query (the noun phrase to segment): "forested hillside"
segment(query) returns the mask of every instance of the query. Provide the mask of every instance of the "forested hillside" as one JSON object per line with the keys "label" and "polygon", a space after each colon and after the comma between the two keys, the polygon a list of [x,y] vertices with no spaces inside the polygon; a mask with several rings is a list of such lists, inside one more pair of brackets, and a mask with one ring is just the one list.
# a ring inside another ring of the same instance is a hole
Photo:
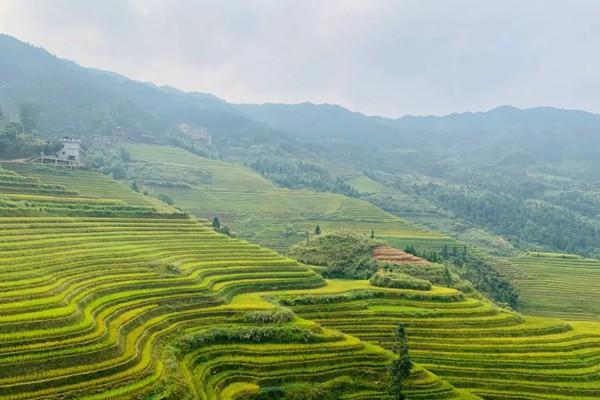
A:
{"label": "forested hillside", "polygon": [[35,128],[42,135],[65,135],[90,136],[94,135],[159,136],[165,137],[176,124],[181,122],[200,123],[215,132],[231,134],[237,132],[255,133],[264,127],[235,113],[232,106],[211,95],[199,93],[184,93],[170,87],[158,87],[148,83],[136,82],[114,73],[81,67],[73,62],[60,59],[39,48],[33,47],[6,35],[0,35],[0,103],[7,117],[17,118],[22,104],[29,104],[35,117]]}
{"label": "forested hillside", "polygon": [[[600,254],[598,238],[599,220],[600,170],[594,162],[600,155],[600,116],[591,113],[543,108],[521,110],[510,107],[501,107],[488,112],[455,114],[444,117],[404,117],[397,120],[382,118],[368,118],[338,107],[302,104],[295,106],[280,105],[238,106],[247,114],[290,134],[308,141],[319,139],[319,154],[342,165],[350,166],[356,171],[341,173],[352,178],[365,174],[382,184],[374,191],[369,191],[367,198],[388,210],[476,243],[489,245],[490,249],[505,251],[507,246],[492,243],[507,239],[515,248],[526,249],[531,247],[589,254]],[[407,209],[407,198],[422,205]],[[362,130],[362,135],[356,133],[355,129]]]}
{"label": "forested hillside", "polygon": [[[594,162],[600,155],[600,116],[585,112],[543,108],[522,110],[504,106],[487,112],[455,114],[443,117],[405,117],[398,119],[370,117],[333,105],[298,104],[234,105],[207,94],[181,92],[175,89],[134,81],[112,73],[83,68],[7,36],[0,36],[0,106],[5,122],[1,124],[2,158],[16,158],[38,153],[44,143],[34,137],[55,138],[66,134],[89,139],[98,135],[120,139],[157,142],[183,147],[202,155],[249,165],[280,186],[335,192],[356,197],[360,191],[352,185],[354,179],[366,176],[379,183],[378,190],[361,194],[364,198],[385,209],[499,254],[517,249],[533,249],[574,252],[586,255],[600,255],[600,184],[600,170]],[[180,128],[184,124],[211,136],[210,143],[195,141]]]}

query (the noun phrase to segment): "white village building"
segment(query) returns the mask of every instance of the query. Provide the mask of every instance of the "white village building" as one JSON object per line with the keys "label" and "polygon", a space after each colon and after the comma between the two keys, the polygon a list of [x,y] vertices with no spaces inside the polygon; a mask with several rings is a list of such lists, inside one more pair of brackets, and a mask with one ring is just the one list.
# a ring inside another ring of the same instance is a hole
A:
{"label": "white village building", "polygon": [[38,161],[43,164],[60,165],[72,167],[80,167],[82,164],[82,158],[85,148],[81,143],[81,140],[68,137],[63,137],[61,140],[62,148],[56,153],[52,155],[47,155],[42,152],[41,157],[33,161]]}

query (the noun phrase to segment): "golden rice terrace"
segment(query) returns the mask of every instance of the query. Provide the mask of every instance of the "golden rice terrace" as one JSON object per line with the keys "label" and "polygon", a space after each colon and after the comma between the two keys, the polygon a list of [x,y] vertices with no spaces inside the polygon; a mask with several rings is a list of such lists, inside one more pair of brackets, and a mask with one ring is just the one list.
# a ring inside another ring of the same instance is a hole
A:
{"label": "golden rice terrace", "polygon": [[306,381],[343,399],[385,399],[387,395],[387,367],[393,355],[389,350],[394,327],[401,321],[408,327],[411,353],[417,364],[408,383],[408,399],[600,399],[600,331],[595,323],[570,323],[544,317],[526,317],[499,308],[480,296],[435,286],[430,290],[388,289],[371,286],[367,281],[326,281],[310,268],[265,248],[215,233],[204,220],[196,220],[101,175],[86,171],[33,170],[7,165],[0,173],[0,399],[250,399],[285,398],[285,393]]}

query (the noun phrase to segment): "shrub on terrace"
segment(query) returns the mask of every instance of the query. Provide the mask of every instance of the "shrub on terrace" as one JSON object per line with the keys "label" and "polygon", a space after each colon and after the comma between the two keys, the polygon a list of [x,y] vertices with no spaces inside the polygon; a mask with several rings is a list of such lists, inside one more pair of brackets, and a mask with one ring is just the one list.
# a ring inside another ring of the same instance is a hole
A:
{"label": "shrub on terrace", "polygon": [[294,315],[291,311],[283,309],[275,309],[277,310],[254,311],[246,313],[242,316],[242,321],[246,323],[275,324],[282,324],[287,323],[293,321]]}
{"label": "shrub on terrace", "polygon": [[325,337],[317,334],[311,330],[294,326],[269,326],[267,327],[251,327],[229,328],[211,328],[195,334],[187,336],[180,341],[176,346],[176,353],[180,354],[184,354],[204,346],[221,343],[311,343],[337,340],[337,338],[332,336]]}
{"label": "shrub on terrace", "polygon": [[421,290],[430,290],[432,286],[431,282],[424,279],[415,278],[407,274],[399,272],[386,272],[380,271],[371,276],[370,283],[375,286],[393,288]]}

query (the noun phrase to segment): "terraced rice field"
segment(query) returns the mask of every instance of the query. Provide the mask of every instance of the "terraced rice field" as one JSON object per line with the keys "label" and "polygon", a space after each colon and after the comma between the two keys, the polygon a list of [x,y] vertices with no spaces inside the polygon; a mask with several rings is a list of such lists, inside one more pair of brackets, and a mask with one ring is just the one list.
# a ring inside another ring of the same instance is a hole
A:
{"label": "terraced rice field", "polygon": [[107,176],[102,175],[92,171],[77,169],[60,168],[31,164],[8,163],[4,165],[5,170],[27,177],[26,179],[39,181],[45,184],[55,185],[61,187],[68,186],[70,190],[75,192],[79,195],[88,198],[116,200],[132,205],[141,206],[162,207],[161,203],[151,198],[135,192],[125,185],[118,182]]}
{"label": "terraced rice field", "polygon": [[258,288],[308,287],[322,284],[321,279],[310,270],[272,252],[244,242],[231,240],[211,232],[206,226],[190,220],[82,218],[15,218],[0,219],[0,246],[2,257],[2,287],[0,311],[0,397],[29,399],[51,397],[66,393],[89,394],[90,389],[101,391],[97,398],[109,398],[119,393],[135,393],[139,389],[143,391],[160,381],[164,367],[160,360],[153,359],[151,350],[164,337],[187,326],[203,326],[220,321],[235,320],[234,312],[220,306],[235,292]]}
{"label": "terraced rice field", "polygon": [[424,259],[394,248],[389,247],[385,246],[379,246],[374,249],[373,253],[373,257],[379,261],[390,262],[399,264],[408,263],[415,265],[427,265],[431,263]]}
{"label": "terraced rice field", "polygon": [[[399,322],[407,324],[412,358],[418,363],[407,383],[408,399],[501,399],[592,400],[600,397],[600,323],[563,321],[544,317],[526,317],[498,308],[476,294],[470,297],[454,289],[437,287],[424,291],[372,287],[367,281],[325,281],[310,268],[260,246],[214,233],[205,220],[197,221],[166,207],[160,211],[133,192],[119,198],[119,192],[94,193],[83,181],[106,178],[90,175],[84,179],[75,171],[70,179],[53,178],[51,169],[25,175],[1,169],[3,213],[0,222],[0,399],[245,399],[260,391],[276,392],[295,382],[325,383],[337,389],[340,399],[383,399],[386,395],[386,372],[394,330]],[[290,317],[280,322],[263,320],[272,311],[287,313]],[[98,211],[106,205],[117,207],[102,215]],[[592,263],[574,257],[563,262]]]}
{"label": "terraced rice field", "polygon": [[[99,174],[88,171],[61,169],[56,170],[50,167],[21,164],[5,164],[5,168],[0,168],[0,215],[22,216],[51,215],[76,216],[144,216],[181,217],[172,210],[167,212],[166,208],[158,201],[134,192],[125,186]],[[63,185],[68,181],[68,188]]]}
{"label": "terraced rice field", "polygon": [[[316,289],[286,290],[275,292],[249,293],[236,296],[233,300],[232,304],[261,304],[265,307],[272,306],[272,302],[294,309],[303,310],[301,305],[305,302],[309,304],[318,304],[321,298],[327,305],[321,308],[335,307],[339,300],[350,294],[362,295],[377,292],[382,293],[384,297],[403,299],[419,299],[425,302],[444,303],[450,299],[455,300],[462,298],[462,295],[453,289],[435,287],[430,291],[421,291],[401,289],[385,289],[372,287],[367,281],[330,280],[325,286]],[[407,388],[405,392],[408,399],[414,400],[439,399],[472,400],[480,400],[480,397],[462,389],[458,389],[421,366],[417,365],[413,370],[410,378],[406,383]],[[371,391],[368,398],[377,399],[385,399],[387,394],[380,391]],[[323,318],[325,311],[321,310],[311,317]],[[358,318],[354,320],[354,325],[360,325],[365,322]],[[309,321],[301,312],[297,314],[305,321]],[[350,395],[342,398],[356,398]],[[381,348],[378,344],[374,348]],[[340,332],[336,327],[335,331]]]}
{"label": "terraced rice field", "polygon": [[173,199],[177,205],[197,216],[211,218],[216,215],[243,238],[282,251],[306,237],[306,232],[312,233],[318,223],[323,232],[343,230],[367,234],[374,230],[378,239],[402,248],[411,243],[421,250],[439,250],[444,244],[456,243],[447,236],[433,232],[388,213],[365,201],[329,193],[321,193],[302,190],[293,190],[277,187],[257,173],[248,168],[197,156],[182,149],[159,145],[127,144],[126,148],[135,162],[142,163],[148,168],[171,169],[174,175],[201,173],[205,179],[199,179],[188,187],[169,188],[149,185],[153,192],[166,194]]}
{"label": "terraced rice field", "polygon": [[[321,277],[307,267],[264,248],[214,233],[204,222],[181,217],[167,218],[163,212],[148,216],[111,217],[58,215],[62,211],[57,208],[47,215],[23,216],[18,212],[0,219],[0,399],[165,399],[238,399],[268,388],[274,390],[297,381],[326,382],[337,387],[341,399],[379,399],[385,395],[386,368],[391,356],[386,350],[298,317],[277,325],[246,318],[251,314],[280,309],[260,296],[252,298],[257,292],[273,293],[284,290],[317,288],[326,285]],[[421,368],[417,368],[411,380],[411,392],[417,398],[469,398]],[[95,207],[97,202],[122,202],[123,206],[138,207],[120,199],[78,196],[71,186],[53,187],[55,204],[60,204],[66,198]],[[49,189],[46,183],[3,170],[3,174],[19,182],[34,182],[39,191]],[[3,191],[6,196],[42,195],[19,192],[19,184]],[[280,335],[286,331],[296,332],[295,336]]]}
{"label": "terraced rice field", "polygon": [[511,258],[509,263],[500,264],[503,273],[509,276],[519,291],[523,312],[538,315],[545,315],[577,320],[600,320],[600,261],[573,255],[550,253],[528,253],[518,257]]}
{"label": "terraced rice field", "polygon": [[289,307],[302,317],[384,347],[391,348],[394,330],[398,322],[406,323],[412,359],[447,382],[484,399],[600,399],[600,362],[598,356],[600,348],[600,324],[566,323],[560,320],[535,317],[526,317],[500,309],[484,300],[447,293],[428,297],[421,294],[411,296],[349,282],[344,293],[326,293],[322,290],[285,293],[278,297],[280,303]]}

